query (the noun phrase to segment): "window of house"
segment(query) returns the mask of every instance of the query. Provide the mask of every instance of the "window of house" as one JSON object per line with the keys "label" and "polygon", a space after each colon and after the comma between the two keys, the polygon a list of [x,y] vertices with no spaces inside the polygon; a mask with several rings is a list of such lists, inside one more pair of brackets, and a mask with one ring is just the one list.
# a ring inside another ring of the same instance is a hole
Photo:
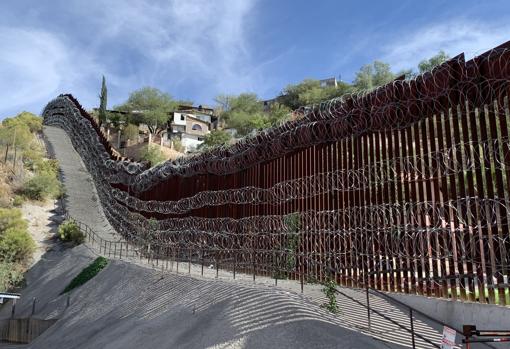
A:
{"label": "window of house", "polygon": [[202,131],[202,127],[198,124],[193,124],[192,129],[192,130],[201,131]]}
{"label": "window of house", "polygon": [[185,115],[184,114],[180,114],[180,117],[181,121],[185,121]]}

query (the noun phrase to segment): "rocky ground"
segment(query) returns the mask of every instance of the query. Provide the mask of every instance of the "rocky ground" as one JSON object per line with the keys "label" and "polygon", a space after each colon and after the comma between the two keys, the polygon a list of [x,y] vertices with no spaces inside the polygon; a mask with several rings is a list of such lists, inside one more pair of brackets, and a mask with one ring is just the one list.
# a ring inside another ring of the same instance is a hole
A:
{"label": "rocky ground", "polygon": [[56,242],[54,238],[60,218],[55,214],[54,207],[54,203],[51,199],[45,202],[24,202],[21,209],[24,219],[26,219],[28,223],[28,231],[36,243],[36,249],[33,258],[32,265],[36,264],[44,254],[54,246]]}

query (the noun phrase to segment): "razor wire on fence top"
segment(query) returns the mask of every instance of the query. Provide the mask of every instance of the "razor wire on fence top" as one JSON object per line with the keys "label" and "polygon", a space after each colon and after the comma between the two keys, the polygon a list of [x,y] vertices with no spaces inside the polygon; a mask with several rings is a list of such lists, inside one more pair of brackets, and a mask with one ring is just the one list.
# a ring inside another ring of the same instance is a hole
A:
{"label": "razor wire on fence top", "polygon": [[510,185],[510,115],[508,101],[510,74],[510,44],[506,44],[466,62],[462,54],[429,72],[410,80],[400,79],[371,91],[342,97],[300,110],[302,118],[282,124],[236,143],[148,168],[145,164],[116,158],[99,127],[71,95],[61,95],[47,105],[43,113],[45,124],[65,129],[94,179],[104,212],[112,225],[130,243],[157,251],[163,257],[198,259],[209,258],[225,267],[281,277],[317,280],[333,279],[342,284],[353,286],[365,285],[382,290],[505,304],[510,304],[508,276]]}

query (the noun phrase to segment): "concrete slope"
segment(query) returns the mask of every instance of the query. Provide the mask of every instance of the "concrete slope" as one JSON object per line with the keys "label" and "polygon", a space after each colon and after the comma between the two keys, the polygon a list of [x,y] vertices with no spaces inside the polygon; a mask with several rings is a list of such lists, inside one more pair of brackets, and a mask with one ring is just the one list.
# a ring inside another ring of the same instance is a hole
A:
{"label": "concrete slope", "polygon": [[49,152],[53,154],[58,160],[61,169],[62,181],[66,189],[66,207],[70,215],[77,220],[86,224],[103,238],[109,240],[120,240],[119,236],[111,226],[105,216],[100,203],[93,180],[86,168],[80,156],[74,149],[70,139],[65,131],[56,127],[44,126],[44,134],[48,142],[47,146]]}
{"label": "concrete slope", "polygon": [[[51,252],[29,272],[27,288],[23,291],[17,314],[24,317],[30,315],[32,297],[38,296],[36,318],[59,318],[58,322],[32,343],[30,348],[375,348],[402,348],[396,345],[384,343],[362,334],[343,328],[339,320],[298,294],[262,285],[251,285],[199,278],[160,272],[120,261],[113,261],[96,277],[70,293],[70,306],[66,309],[67,295],[58,295],[67,284],[94,256],[84,245],[64,252]],[[0,310],[0,318],[9,317],[10,310],[8,306]]]}

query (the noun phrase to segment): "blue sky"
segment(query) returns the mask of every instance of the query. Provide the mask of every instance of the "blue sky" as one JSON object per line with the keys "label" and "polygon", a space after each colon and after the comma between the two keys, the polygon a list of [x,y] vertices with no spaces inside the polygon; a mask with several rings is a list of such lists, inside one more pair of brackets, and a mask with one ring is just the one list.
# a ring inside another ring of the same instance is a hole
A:
{"label": "blue sky", "polygon": [[507,0],[495,1],[387,1],[213,0],[150,1],[46,0],[2,0],[0,7],[0,119],[25,110],[39,113],[47,102],[59,94],[69,92],[75,95],[86,108],[96,107],[102,75],[106,75],[109,91],[109,107],[126,100],[130,92],[144,86],[157,87],[177,98],[191,100],[198,104],[213,104],[213,98],[220,93],[237,94],[243,92],[254,92],[263,98],[273,98],[289,83],[296,83],[306,78],[324,78],[341,75],[343,80],[351,81],[360,67],[377,59],[390,63],[395,71],[416,66],[418,62],[442,49],[452,56],[464,52],[471,57],[510,39],[510,7]]}

